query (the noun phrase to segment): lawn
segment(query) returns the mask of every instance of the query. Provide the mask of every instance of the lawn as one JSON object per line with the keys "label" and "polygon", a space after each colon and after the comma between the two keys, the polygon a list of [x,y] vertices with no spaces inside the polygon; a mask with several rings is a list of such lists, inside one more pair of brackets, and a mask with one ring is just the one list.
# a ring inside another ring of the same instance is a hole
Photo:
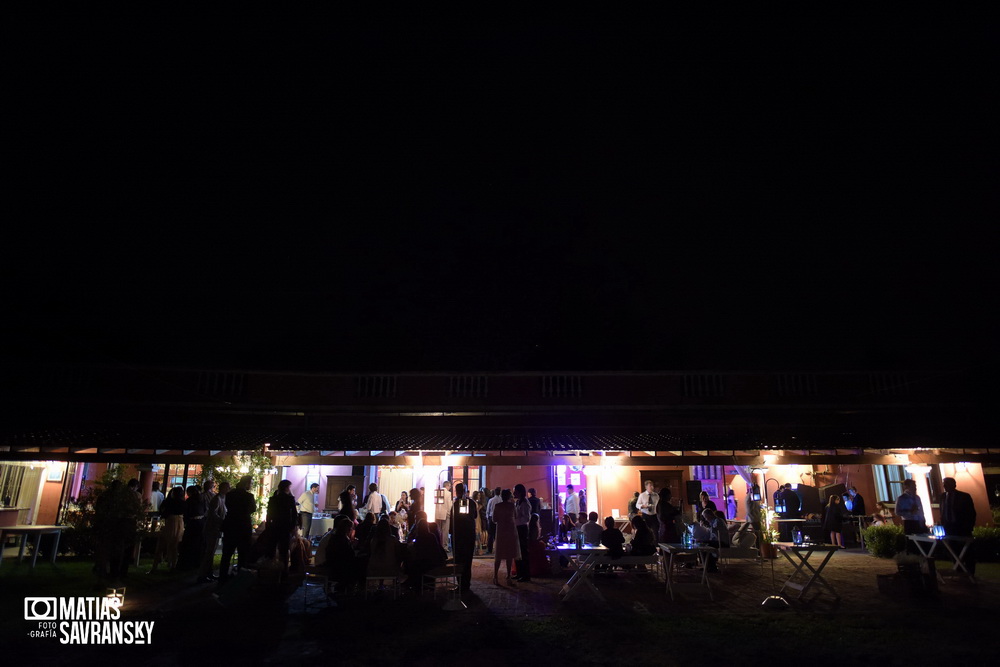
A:
{"label": "lawn", "polygon": [[[525,662],[553,665],[603,665],[637,662],[653,665],[687,665],[709,661],[757,663],[798,657],[811,666],[876,662],[882,666],[968,661],[978,664],[994,644],[992,619],[980,610],[943,612],[926,602],[908,609],[887,608],[886,613],[858,615],[846,609],[831,613],[793,611],[744,613],[708,612],[670,615],[608,612],[588,600],[564,608],[554,616],[516,618],[483,612],[444,612],[439,604],[423,598],[392,600],[348,598],[336,608],[319,608],[305,615],[281,596],[261,597],[237,608],[223,609],[208,596],[209,589],[192,586],[193,573],[147,573],[149,559],[131,569],[126,583],[126,615],[156,621],[155,647],[65,647],[50,639],[47,644],[30,643],[19,633],[24,628],[22,599],[26,596],[102,596],[105,586],[91,574],[91,561],[61,559],[57,568],[42,562],[34,569],[7,558],[0,568],[0,644],[34,652],[37,664],[63,663],[72,655],[76,664],[92,664],[104,660],[182,660],[191,655],[227,656],[243,665],[301,663],[319,655],[323,665],[405,664],[410,667],[468,664],[474,661],[513,664]],[[188,605],[165,612],[159,602],[190,592],[202,594]],[[986,580],[1000,581],[1000,563],[979,565],[978,573]],[[301,595],[300,590],[285,590],[285,596]]]}

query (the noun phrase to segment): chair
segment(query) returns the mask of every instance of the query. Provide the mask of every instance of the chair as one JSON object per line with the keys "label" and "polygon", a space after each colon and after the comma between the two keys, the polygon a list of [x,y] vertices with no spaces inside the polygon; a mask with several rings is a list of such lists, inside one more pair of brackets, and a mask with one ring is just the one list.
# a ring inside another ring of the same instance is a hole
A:
{"label": "chair", "polygon": [[308,599],[310,588],[321,587],[328,606],[337,606],[333,599],[333,589],[335,582],[331,581],[327,575],[321,569],[313,569],[307,568],[302,584],[304,593],[304,608],[307,609],[310,605]]}
{"label": "chair", "polygon": [[440,584],[444,584],[445,592],[451,592],[453,597],[458,596],[460,588],[460,577],[454,564],[447,564],[425,572],[422,577],[422,581],[421,592],[431,591],[435,600],[437,595],[437,591],[441,588]]}
{"label": "chair", "polygon": [[375,573],[369,572],[366,577],[365,590],[365,598],[367,599],[370,592],[377,592],[381,590],[382,582],[389,580],[392,586],[393,600],[396,600],[400,592],[400,580],[399,573]]}

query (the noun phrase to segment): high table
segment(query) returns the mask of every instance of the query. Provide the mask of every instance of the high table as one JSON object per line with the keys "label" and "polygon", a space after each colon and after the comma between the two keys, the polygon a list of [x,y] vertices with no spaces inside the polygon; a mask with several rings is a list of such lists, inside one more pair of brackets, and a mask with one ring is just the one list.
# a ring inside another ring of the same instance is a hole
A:
{"label": "high table", "polygon": [[35,548],[30,566],[33,570],[36,564],[42,535],[49,534],[55,534],[55,542],[52,549],[51,563],[55,564],[61,532],[68,526],[48,525],[16,525],[0,527],[0,562],[2,562],[2,546],[5,535],[21,534],[21,540],[18,557],[18,563],[23,561],[28,535],[35,535]]}
{"label": "high table", "polygon": [[[963,572],[971,582],[976,583],[975,576],[968,570],[964,560],[966,554],[973,542],[973,536],[951,536],[937,537],[927,534],[913,534],[906,537],[913,542],[924,558],[932,560],[939,544],[943,544],[946,551],[954,561],[954,572]],[[955,543],[963,544],[960,552],[956,553],[951,545]],[[935,569],[939,582],[945,583],[941,573]]]}
{"label": "high table", "polygon": [[[824,588],[839,601],[840,597],[829,583],[820,574],[834,553],[843,547],[837,545],[821,544],[796,544],[788,542],[777,542],[773,545],[795,569],[780,589],[779,594],[786,588],[790,588],[801,591],[796,598],[801,599],[812,585],[816,584]],[[813,553],[825,553],[825,556],[816,569],[808,562]],[[805,576],[806,580],[803,584],[792,580],[799,575]],[[806,575],[805,569],[809,571],[812,575]],[[792,556],[799,561],[794,560]]]}
{"label": "high table", "polygon": [[558,593],[564,601],[569,599],[582,587],[587,587],[599,600],[604,601],[603,595],[596,588],[591,580],[594,568],[601,557],[608,553],[607,547],[586,545],[579,547],[575,545],[559,545],[555,547],[547,549],[546,553],[558,563],[558,556],[577,556],[578,565],[577,569]]}
{"label": "high table", "polygon": [[715,601],[710,584],[707,570],[710,554],[714,553],[718,554],[718,549],[710,546],[696,544],[689,546],[676,543],[658,543],[664,558],[664,575],[666,591],[670,596],[672,601],[674,600],[674,590],[678,583],[674,579],[674,564],[677,557],[687,555],[695,555],[700,556],[702,561],[700,585],[706,587],[710,599]]}

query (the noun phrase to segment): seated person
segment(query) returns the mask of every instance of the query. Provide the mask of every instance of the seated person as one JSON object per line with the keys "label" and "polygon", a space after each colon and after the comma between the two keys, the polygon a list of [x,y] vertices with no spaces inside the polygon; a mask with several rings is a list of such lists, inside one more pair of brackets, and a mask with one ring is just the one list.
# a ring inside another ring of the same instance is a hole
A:
{"label": "seated person", "polygon": [[289,572],[298,573],[302,573],[306,571],[311,555],[311,543],[306,539],[297,533],[291,538],[290,551],[290,561]]}
{"label": "seated person", "polygon": [[[615,519],[610,516],[605,518],[604,522],[605,528],[601,533],[600,544],[604,546],[608,549],[608,557],[613,560],[619,559],[625,555],[624,544],[625,546],[625,538],[622,532],[615,525]],[[596,571],[609,571],[614,567],[610,565],[598,565]]]}
{"label": "seated person", "polygon": [[417,511],[413,516],[413,525],[407,535],[406,542],[412,542],[415,540],[417,533],[417,525],[421,519],[427,521],[427,515],[425,511]]}
{"label": "seated person", "polygon": [[621,558],[625,553],[624,549],[625,539],[622,531],[616,528],[614,518],[609,516],[605,518],[604,522],[605,528],[601,533],[600,542],[603,546],[607,547],[609,551],[608,556],[613,559]]}
{"label": "seated person", "polygon": [[631,521],[634,536],[631,542],[630,547],[629,555],[634,556],[650,556],[656,554],[656,544],[654,535],[642,515],[636,515]]}
{"label": "seated person", "polygon": [[334,532],[331,527],[320,539],[313,557],[313,564],[316,566],[321,566],[326,564],[326,551]]}
{"label": "seated person", "polygon": [[585,544],[590,545],[599,545],[601,542],[601,535],[605,530],[597,523],[599,516],[596,512],[589,512],[589,520],[580,527],[583,534]]}
{"label": "seated person", "polygon": [[[702,518],[703,524],[708,524],[710,533],[707,540],[701,540],[701,543],[717,548],[728,548],[730,545],[728,526],[722,513],[711,509],[705,509],[702,513]],[[706,568],[708,572],[719,572],[717,564],[718,556],[718,552],[714,552],[708,555],[709,560]]]}
{"label": "seated person", "polygon": [[390,511],[388,515],[388,519],[390,527],[390,534],[394,536],[400,542],[402,537],[401,532],[404,521],[396,511]]}
{"label": "seated person", "polygon": [[565,513],[559,525],[558,534],[560,542],[569,542],[570,540],[571,531],[575,530],[577,526],[574,516],[570,513]]}
{"label": "seated person", "polygon": [[347,516],[339,517],[335,522],[333,532],[325,552],[325,562],[329,578],[337,583],[337,591],[351,592],[363,576],[363,563],[357,556],[354,549],[352,539],[354,531],[354,524]]}
{"label": "seated person", "polygon": [[407,550],[404,568],[408,578],[404,583],[407,587],[418,590],[420,589],[423,574],[433,569],[444,565],[447,560],[447,554],[442,546],[441,541],[436,529],[432,530],[432,525],[425,519],[420,519],[415,526],[416,534],[413,542]]}
{"label": "seated person", "polygon": [[397,536],[392,534],[390,522],[386,517],[382,517],[376,525],[374,536],[371,542],[371,553],[367,567],[367,576],[385,575],[389,579],[401,574],[406,549]]}

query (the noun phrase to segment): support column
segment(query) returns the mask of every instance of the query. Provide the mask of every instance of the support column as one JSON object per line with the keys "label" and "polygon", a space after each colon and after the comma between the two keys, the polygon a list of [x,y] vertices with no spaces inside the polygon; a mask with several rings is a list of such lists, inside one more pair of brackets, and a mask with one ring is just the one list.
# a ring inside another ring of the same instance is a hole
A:
{"label": "support column", "polygon": [[934,523],[932,514],[930,492],[928,474],[931,470],[931,466],[920,464],[911,464],[905,468],[912,476],[916,484],[917,494],[921,501],[925,519],[925,524],[930,526]]}
{"label": "support column", "polygon": [[139,478],[139,482],[143,503],[149,502],[151,495],[153,481],[155,476],[153,470],[141,470]]}

